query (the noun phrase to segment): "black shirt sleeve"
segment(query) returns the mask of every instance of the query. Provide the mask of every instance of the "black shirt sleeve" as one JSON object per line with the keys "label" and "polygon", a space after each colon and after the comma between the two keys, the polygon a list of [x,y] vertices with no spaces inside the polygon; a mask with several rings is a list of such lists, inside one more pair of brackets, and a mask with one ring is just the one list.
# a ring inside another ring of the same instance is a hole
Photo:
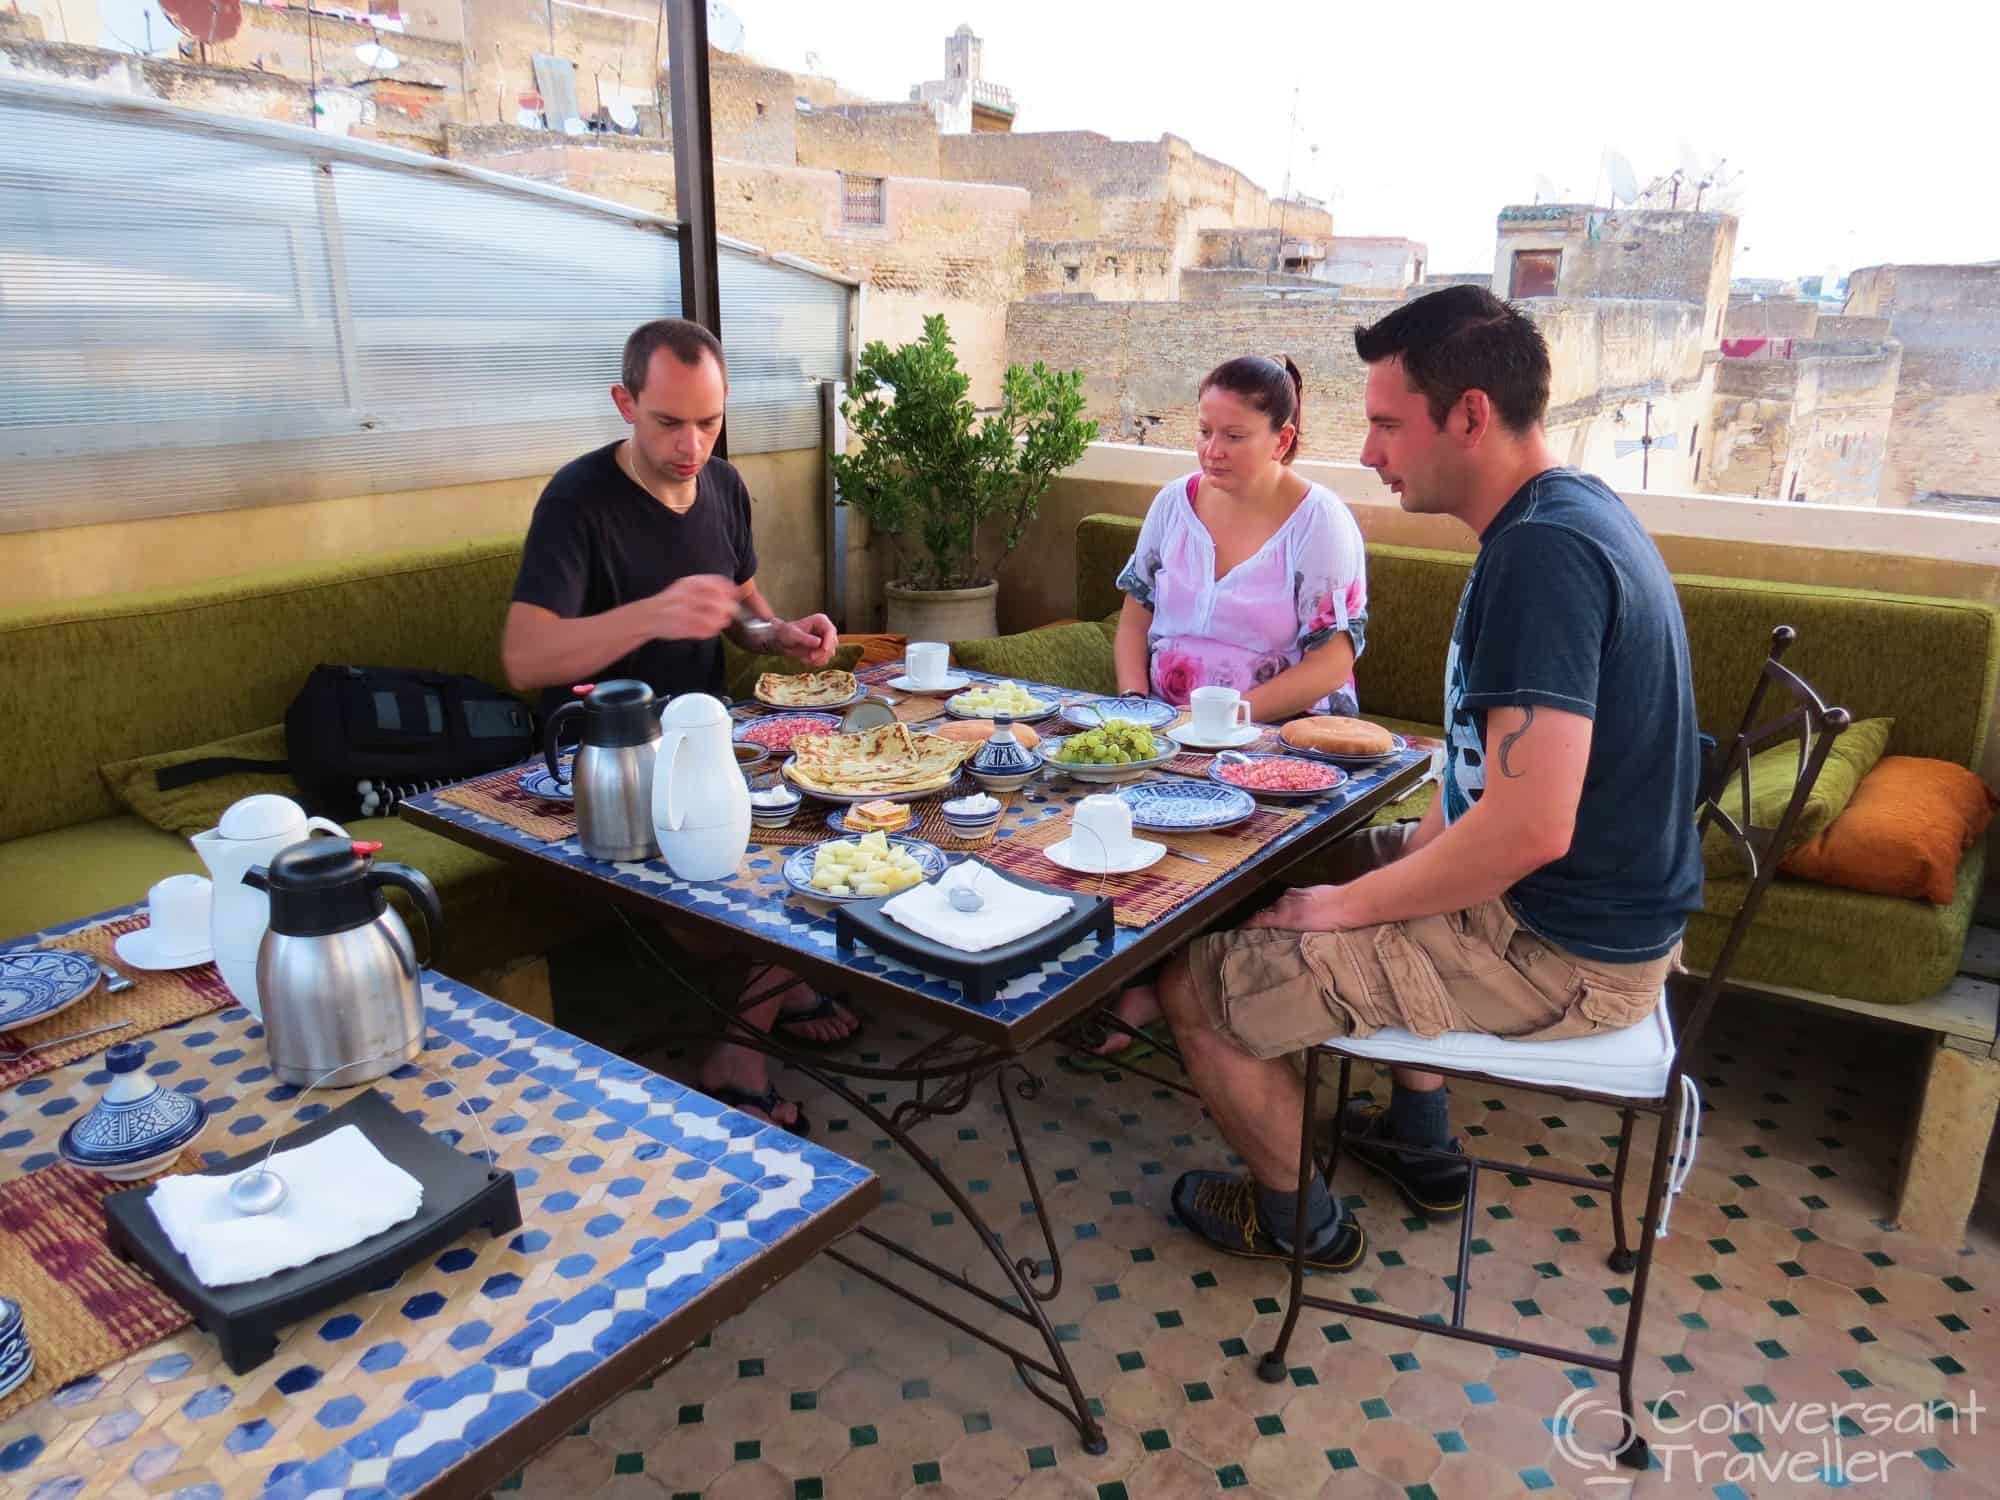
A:
{"label": "black shirt sleeve", "polygon": [[1601,545],[1565,527],[1528,522],[1514,526],[1492,544],[1497,552],[1482,567],[1476,641],[1466,669],[1464,705],[1479,710],[1540,705],[1596,718],[1601,666],[1617,621],[1620,591],[1617,576]]}
{"label": "black shirt sleeve", "polygon": [[575,500],[558,489],[553,479],[538,501],[530,523],[512,596],[514,601],[543,607],[561,618],[577,618],[584,613],[589,577],[591,549],[586,523]]}

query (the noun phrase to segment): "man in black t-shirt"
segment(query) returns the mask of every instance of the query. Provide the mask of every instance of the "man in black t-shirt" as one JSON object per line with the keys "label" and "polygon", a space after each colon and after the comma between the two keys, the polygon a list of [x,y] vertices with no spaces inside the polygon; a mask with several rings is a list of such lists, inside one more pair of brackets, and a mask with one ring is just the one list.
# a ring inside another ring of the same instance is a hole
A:
{"label": "man in black t-shirt", "polygon": [[[1459,286],[1422,296],[1356,333],[1370,431],[1361,455],[1411,512],[1452,516],[1477,534],[1480,549],[1461,594],[1445,669],[1443,787],[1421,821],[1367,830],[1334,847],[1338,883],[1294,889],[1240,930],[1197,938],[1163,974],[1161,997],[1195,1086],[1249,1173],[1186,1172],[1171,1194],[1179,1221],[1218,1248],[1245,1255],[1287,1255],[1301,1237],[1316,1268],[1345,1271],[1362,1262],[1367,1237],[1314,1174],[1302,1223],[1296,1210],[1303,1091],[1291,1061],[1305,1048],[1394,1026],[1428,1038],[1450,1031],[1554,1041],[1638,1026],[1658,1007],[1689,914],[1702,905],[1702,875],[1695,819],[1700,757],[1687,640],[1672,577],[1638,519],[1604,483],[1557,464],[1541,427],[1551,390],[1548,347],[1527,316],[1479,287]],[[1469,1172],[1451,1132],[1442,1076],[1397,1067],[1388,1106],[1350,1105],[1343,1141],[1422,1215],[1462,1214]]]}
{"label": "man in black t-shirt", "polygon": [[[632,430],[629,437],[569,462],[550,479],[535,508],[504,629],[501,660],[515,690],[542,689],[545,711],[566,700],[572,683],[626,676],[646,681],[659,695],[724,692],[722,632],[742,641],[738,607],[777,626],[768,644],[759,644],[819,668],[831,659],[838,643],[835,628],[823,613],[781,621],[756,587],[750,496],[736,468],[712,454],[724,420],[727,380],[723,349],[710,331],[685,319],[661,319],[642,325],[627,340],[613,402]],[[773,1092],[763,1054],[736,1046],[717,1046],[704,1064],[700,1085],[710,1094],[791,1127],[801,1120],[796,1107]],[[844,1009],[798,984],[743,1014],[762,1030],[777,1020],[806,1045],[827,1045],[853,1032],[855,1021]]]}

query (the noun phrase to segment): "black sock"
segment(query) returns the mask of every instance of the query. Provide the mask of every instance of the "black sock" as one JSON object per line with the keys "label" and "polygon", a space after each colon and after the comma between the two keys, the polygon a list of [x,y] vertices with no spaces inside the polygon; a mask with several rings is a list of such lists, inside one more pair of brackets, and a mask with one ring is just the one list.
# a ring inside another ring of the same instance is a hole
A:
{"label": "black sock", "polygon": [[[1263,1228],[1287,1251],[1294,1245],[1297,1196],[1295,1188],[1271,1189],[1259,1183],[1257,1187],[1258,1213]],[[1307,1211],[1309,1223],[1306,1240],[1308,1250],[1317,1250],[1331,1240],[1340,1223],[1342,1211],[1330,1194],[1323,1178],[1314,1173],[1308,1192]]]}
{"label": "black sock", "polygon": [[1430,1090],[1412,1090],[1397,1082],[1393,1088],[1385,1122],[1384,1134],[1401,1144],[1438,1149],[1444,1149],[1449,1143],[1450,1127],[1447,1089],[1441,1085]]}

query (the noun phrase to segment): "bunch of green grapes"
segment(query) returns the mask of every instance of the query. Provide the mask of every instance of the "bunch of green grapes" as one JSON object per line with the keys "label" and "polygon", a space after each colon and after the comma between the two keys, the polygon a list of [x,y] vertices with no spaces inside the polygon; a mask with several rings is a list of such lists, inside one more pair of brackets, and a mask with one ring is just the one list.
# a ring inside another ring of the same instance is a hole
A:
{"label": "bunch of green grapes", "polygon": [[1150,729],[1135,722],[1113,718],[1101,726],[1069,737],[1055,757],[1059,763],[1084,764],[1128,764],[1153,758],[1159,751]]}

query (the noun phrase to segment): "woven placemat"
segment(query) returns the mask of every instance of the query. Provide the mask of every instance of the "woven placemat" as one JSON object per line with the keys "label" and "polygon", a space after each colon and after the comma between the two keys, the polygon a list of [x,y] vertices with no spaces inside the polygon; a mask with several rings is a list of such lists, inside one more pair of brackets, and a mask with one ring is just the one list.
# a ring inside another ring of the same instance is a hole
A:
{"label": "woven placemat", "polygon": [[123,1020],[125,1027],[45,1048],[0,1066],[0,1089],[11,1087],[50,1069],[96,1053],[119,1041],[133,1040],[162,1027],[230,1007],[237,1002],[212,962],[174,971],[142,971],[119,961],[112,945],[118,936],[147,927],[145,915],[138,914],[99,924],[48,941],[43,946],[82,952],[109,964],[135,982],[132,988],[113,995],[102,982],[84,999],[46,1020],[11,1030],[0,1036],[0,1048],[15,1049]]}
{"label": "woven placemat", "polygon": [[[1170,853],[1148,869],[1130,874],[1102,876],[1074,873],[1050,861],[1042,851],[1070,835],[1071,819],[1066,816],[1047,819],[981,851],[980,859],[1010,873],[1088,894],[1111,895],[1117,924],[1132,927],[1147,926],[1168,914],[1201,889],[1218,880],[1305,816],[1301,812],[1262,809],[1234,828],[1202,833],[1165,835],[1141,831],[1138,837],[1167,844]],[[1208,863],[1198,863],[1177,857],[1181,851],[1202,856]]]}
{"label": "woven placemat", "polygon": [[577,835],[577,823],[573,806],[533,795],[521,787],[522,778],[540,765],[539,761],[468,780],[438,792],[439,799],[491,818],[546,842],[557,842]]}
{"label": "woven placemat", "polygon": [[[22,1307],[23,1322],[33,1353],[35,1367],[25,1383],[0,1400],[0,1421],[73,1380],[95,1372],[190,1325],[193,1317],[134,1267],[120,1259],[106,1244],[104,1196],[138,1184],[114,1182],[60,1162],[0,1185],[0,1287]],[[189,1150],[168,1170],[175,1173],[199,1170],[199,1158]]]}

